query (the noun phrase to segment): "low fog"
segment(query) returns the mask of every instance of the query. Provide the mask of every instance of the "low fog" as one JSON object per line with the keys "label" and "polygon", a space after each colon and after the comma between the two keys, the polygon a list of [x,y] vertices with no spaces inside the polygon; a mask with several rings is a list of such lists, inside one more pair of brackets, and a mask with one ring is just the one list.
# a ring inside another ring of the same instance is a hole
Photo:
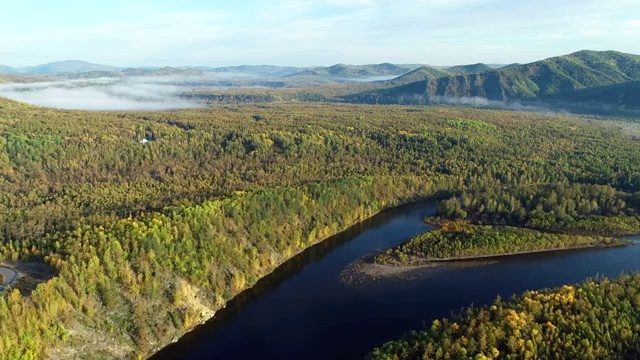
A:
{"label": "low fog", "polygon": [[501,109],[505,110],[524,111],[547,112],[564,112],[558,109],[554,110],[541,104],[525,104],[515,101],[501,101],[488,99],[484,97],[457,97],[433,95],[429,96],[421,94],[413,94],[409,95],[403,95],[395,97],[400,104],[430,105],[442,105],[463,106],[481,108]]}
{"label": "low fog", "polygon": [[0,84],[0,96],[41,106],[65,109],[96,110],[160,110],[179,109],[199,107],[199,104],[180,98],[180,93],[191,90],[190,86],[175,85],[185,81],[192,82],[196,79],[179,79],[168,77],[138,77],[121,79],[115,78],[107,78],[72,80],[24,84]]}
{"label": "low fog", "polygon": [[439,104],[454,105],[487,108],[491,108],[520,111],[551,112],[552,110],[536,105],[525,105],[516,101],[507,102],[503,101],[492,100],[482,97],[459,97],[461,98],[445,96],[430,96],[429,99],[430,103],[435,104]]}
{"label": "low fog", "polygon": [[368,82],[385,81],[389,80],[394,79],[400,76],[401,75],[380,75],[378,76],[374,76],[363,78],[342,78],[338,79],[338,81],[345,82]]}

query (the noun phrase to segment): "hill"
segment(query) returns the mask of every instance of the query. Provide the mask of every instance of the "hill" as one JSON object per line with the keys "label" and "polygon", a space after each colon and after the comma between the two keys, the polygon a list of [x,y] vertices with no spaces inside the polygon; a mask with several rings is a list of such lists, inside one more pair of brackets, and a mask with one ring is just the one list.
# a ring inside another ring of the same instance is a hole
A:
{"label": "hill", "polygon": [[57,79],[85,79],[106,78],[117,78],[126,76],[126,73],[119,71],[99,71],[91,71],[76,73],[59,73],[52,75]]}
{"label": "hill", "polygon": [[[640,81],[633,81],[607,86],[582,89],[557,96],[556,103],[559,107],[565,104],[579,104],[585,108],[591,108],[594,110],[611,110],[606,112],[618,110],[623,112],[640,110]],[[606,104],[611,107],[602,109],[601,104]]]}
{"label": "hill", "polygon": [[420,65],[401,65],[386,63],[381,64],[365,65],[352,65],[338,64],[328,67],[320,67],[308,69],[298,73],[288,76],[297,78],[304,77],[308,77],[325,78],[334,80],[337,79],[347,80],[352,79],[365,79],[377,77],[387,77],[400,76],[416,69]]}
{"label": "hill", "polygon": [[44,74],[67,73],[77,73],[93,71],[117,71],[122,68],[76,60],[68,60],[66,61],[60,61],[29,67],[16,68],[16,73],[25,74]]}
{"label": "hill", "polygon": [[4,65],[0,65],[0,74],[15,74],[18,72],[17,69],[14,68],[9,66]]}
{"label": "hill", "polygon": [[515,63],[511,63],[513,64],[508,64],[501,67],[499,68],[504,69],[511,68],[520,66],[523,64]]}
{"label": "hill", "polygon": [[257,65],[241,65],[239,66],[219,67],[215,68],[207,67],[189,67],[191,68],[219,74],[226,74],[247,76],[277,78],[292,75],[304,71],[305,68],[285,66]]}
{"label": "hill", "polygon": [[451,75],[461,75],[474,74],[481,73],[493,70],[491,66],[481,63],[476,64],[464,65],[453,66],[445,69],[445,71]]}
{"label": "hill", "polygon": [[[543,101],[548,102],[557,99],[570,99],[585,96],[588,92],[580,92],[575,95],[567,95],[580,90],[599,88],[640,80],[640,56],[611,51],[580,51],[572,54],[547,59],[523,65],[517,65],[476,73],[441,77],[436,80],[431,78],[400,86],[345,97],[346,101],[369,102],[373,100],[387,102],[397,102],[398,98],[410,95],[419,95],[428,97],[482,97],[491,100],[503,101],[520,100],[538,102]],[[613,101],[610,97],[591,94],[590,97],[602,101]],[[478,70],[487,69],[478,63]]]}
{"label": "hill", "polygon": [[466,65],[461,65],[444,68],[439,68],[431,66],[422,66],[396,78],[386,81],[385,84],[389,87],[404,85],[420,81],[432,80],[453,75],[463,75],[475,73],[480,73],[493,70],[492,68],[482,63]]}
{"label": "hill", "polygon": [[129,68],[122,70],[122,73],[129,76],[201,76],[205,74],[205,72],[201,70],[193,69],[185,69],[170,67],[164,67],[160,68]]}
{"label": "hill", "polygon": [[422,66],[397,78],[387,81],[388,84],[392,86],[397,86],[409,84],[415,82],[449,76],[451,74],[444,70],[439,69],[429,66]]}
{"label": "hill", "polygon": [[377,82],[381,88],[385,88],[401,86],[423,81],[426,83],[432,83],[436,80],[443,77],[447,77],[452,75],[467,74],[478,72],[483,72],[493,70],[486,65],[479,63],[480,64],[454,66],[447,68],[439,68],[431,66],[422,66],[405,74],[393,79]]}

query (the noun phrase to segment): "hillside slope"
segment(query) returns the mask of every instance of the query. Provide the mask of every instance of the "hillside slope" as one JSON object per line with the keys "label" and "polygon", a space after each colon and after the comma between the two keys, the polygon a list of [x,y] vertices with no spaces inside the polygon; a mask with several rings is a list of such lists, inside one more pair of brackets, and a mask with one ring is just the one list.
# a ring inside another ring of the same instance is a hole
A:
{"label": "hillside slope", "polygon": [[[533,101],[548,101],[560,98],[572,98],[568,94],[579,90],[601,88],[640,80],[640,56],[612,51],[580,51],[573,54],[546,59],[528,64],[509,67],[472,74],[440,77],[436,79],[431,78],[404,85],[346,97],[347,101],[369,102],[373,99],[384,99],[388,102],[394,102],[400,97],[411,95],[423,95],[427,97],[479,97],[500,101],[518,100]],[[591,97],[600,101],[612,101],[607,97],[599,98],[592,92]]]}
{"label": "hillside slope", "polygon": [[291,75],[305,70],[304,68],[285,66],[257,65],[241,65],[239,66],[233,66],[213,68],[203,67],[194,67],[192,68],[219,74],[230,74],[263,77],[281,77]]}
{"label": "hillside slope", "polygon": [[9,66],[4,65],[0,65],[0,74],[15,74],[18,72],[17,69],[14,68]]}
{"label": "hillside slope", "polygon": [[201,76],[205,74],[205,72],[201,70],[193,69],[183,69],[172,67],[167,67],[147,69],[141,68],[129,68],[122,70],[122,74],[123,73],[129,76]]}
{"label": "hillside slope", "polygon": [[558,102],[565,101],[563,102],[582,103],[586,105],[596,103],[603,103],[611,105],[613,107],[617,107],[625,109],[640,109],[640,81],[633,81],[607,86],[582,89],[568,93],[559,95],[557,98]]}
{"label": "hillside slope", "polygon": [[414,70],[421,65],[402,65],[386,63],[381,64],[363,65],[352,65],[338,64],[328,67],[321,67],[308,69],[295,74],[290,75],[290,77],[318,77],[336,79],[360,79],[385,76],[400,76]]}
{"label": "hillside slope", "polygon": [[29,67],[23,67],[15,69],[16,73],[34,75],[48,74],[61,73],[76,73],[92,71],[117,71],[121,69],[117,67],[99,64],[76,60],[69,60],[65,61],[60,61]]}
{"label": "hillside slope", "polygon": [[460,75],[475,74],[490,71],[495,69],[488,65],[481,63],[475,63],[477,64],[461,65],[449,67],[443,70],[452,75]]}

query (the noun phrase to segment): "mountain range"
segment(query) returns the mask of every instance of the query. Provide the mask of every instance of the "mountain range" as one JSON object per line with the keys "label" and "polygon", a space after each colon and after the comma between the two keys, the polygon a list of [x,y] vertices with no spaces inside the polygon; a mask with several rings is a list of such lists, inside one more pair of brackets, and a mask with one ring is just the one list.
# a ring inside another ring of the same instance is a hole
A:
{"label": "mountain range", "polygon": [[489,70],[499,65],[492,66],[481,64],[446,67],[437,67],[418,64],[394,64],[388,63],[364,65],[354,65],[338,64],[327,67],[302,67],[259,65],[247,65],[220,67],[194,66],[176,67],[119,67],[99,64],[76,60],[68,60],[27,67],[12,67],[0,64],[0,74],[33,76],[31,75],[41,75],[74,78],[89,78],[103,76],[160,76],[169,75],[200,76],[208,74],[228,75],[225,77],[268,78],[296,78],[300,79],[309,78],[321,78],[327,80],[340,80],[373,78],[378,77],[397,77],[408,73],[419,68],[429,69],[435,74],[439,75],[466,74]]}
{"label": "mountain range", "polygon": [[[479,64],[458,69],[454,67],[442,71],[457,71],[458,74],[443,75],[437,72],[419,69],[394,80],[398,86],[387,87],[345,96],[344,101],[374,103],[393,103],[411,101],[429,102],[438,101],[443,98],[468,98],[479,97],[502,102],[516,101],[539,102],[554,104],[584,102],[600,102],[612,105],[637,107],[640,102],[638,95],[638,81],[640,81],[640,56],[612,51],[590,51],[584,50],[567,55],[555,57],[522,65],[516,64],[494,69]],[[472,72],[475,65],[478,71]]]}
{"label": "mountain range", "polygon": [[[174,79],[185,79],[182,84],[199,86],[262,87],[285,87],[318,85],[308,89],[322,96],[323,101],[335,101],[365,103],[410,104],[457,103],[451,99],[481,98],[489,101],[530,103],[570,108],[576,104],[593,108],[606,108],[616,110],[640,109],[640,56],[613,51],[595,51],[583,50],[571,54],[554,57],[526,64],[475,64],[441,67],[416,64],[394,64],[388,63],[364,65],[337,64],[329,67],[299,67],[256,65],[247,65],[224,67],[206,67],[202,66],[180,67],[126,68],[97,64],[74,60],[57,62],[30,67],[14,68],[0,65],[0,82],[29,82],[47,80],[97,78],[102,77],[167,76]],[[349,83],[337,88],[329,83]]]}
{"label": "mountain range", "polygon": [[4,65],[0,65],[0,74],[23,75],[46,75],[60,73],[75,73],[95,71],[118,71],[122,69],[118,67],[98,64],[77,60],[68,60],[64,61],[53,62],[36,66],[20,67],[15,68]]}
{"label": "mountain range", "polygon": [[409,72],[421,66],[417,64],[401,64],[381,63],[383,64],[363,65],[354,65],[338,64],[328,67],[317,67],[304,70],[288,76],[293,77],[324,77],[342,79],[355,79],[379,77],[383,76],[392,77],[400,76]]}

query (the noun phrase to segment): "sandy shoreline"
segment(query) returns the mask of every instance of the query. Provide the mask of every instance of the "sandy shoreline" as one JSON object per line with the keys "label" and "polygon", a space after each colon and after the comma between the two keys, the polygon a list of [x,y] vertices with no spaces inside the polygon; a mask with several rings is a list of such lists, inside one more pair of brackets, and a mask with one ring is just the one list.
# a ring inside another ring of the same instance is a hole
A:
{"label": "sandy shoreline", "polygon": [[422,259],[413,261],[407,264],[397,265],[378,264],[373,262],[374,256],[370,255],[359,260],[347,266],[341,275],[343,282],[349,285],[356,285],[385,278],[403,278],[412,273],[437,271],[448,268],[457,267],[476,266],[490,264],[502,258],[513,256],[522,255],[575,250],[579,250],[616,247],[629,245],[631,243],[623,243],[605,246],[599,245],[569,247],[524,251],[501,254],[458,257],[431,259]]}

